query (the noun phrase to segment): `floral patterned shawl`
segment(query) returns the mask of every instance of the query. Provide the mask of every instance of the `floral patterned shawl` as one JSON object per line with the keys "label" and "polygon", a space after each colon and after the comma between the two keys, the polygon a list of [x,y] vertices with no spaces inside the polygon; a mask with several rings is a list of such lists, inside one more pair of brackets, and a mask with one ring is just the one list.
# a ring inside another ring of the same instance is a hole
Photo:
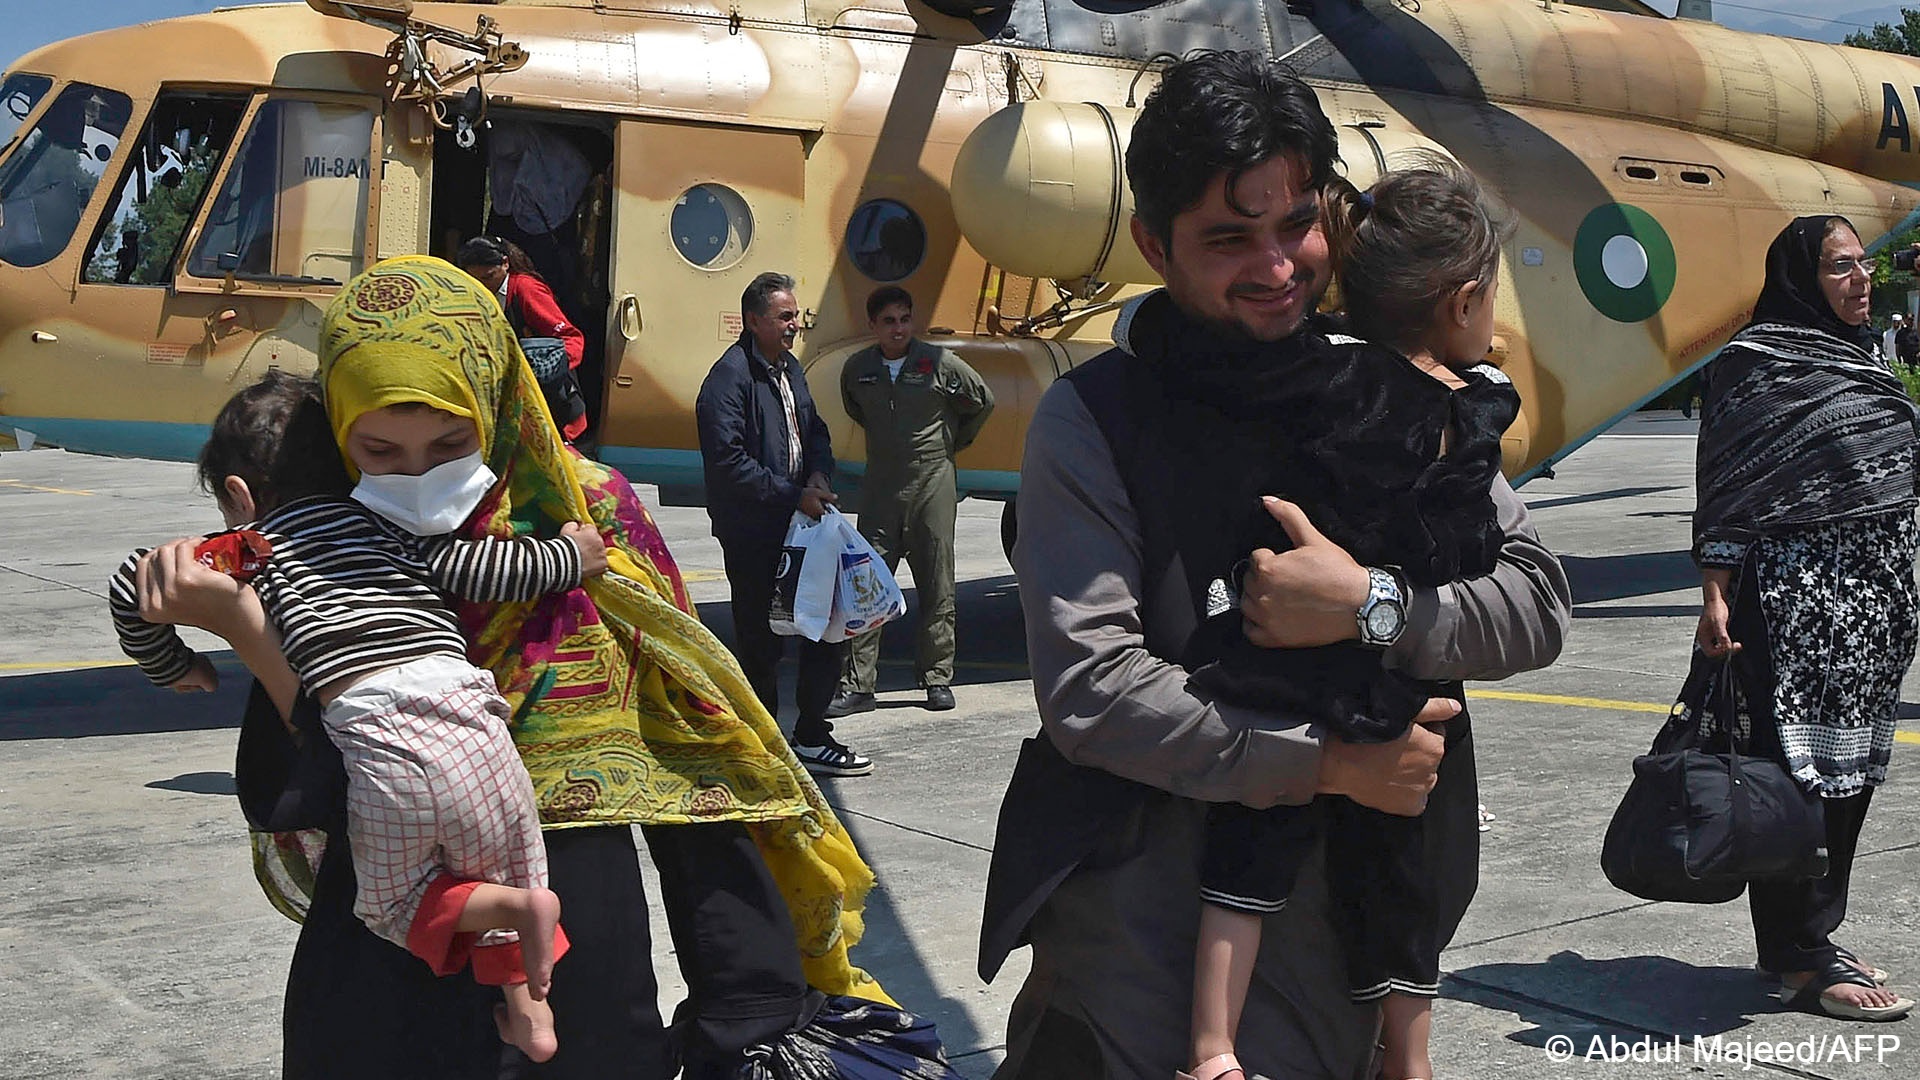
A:
{"label": "floral patterned shawl", "polygon": [[460,605],[471,661],[492,671],[514,712],[513,737],[531,775],[544,827],[737,821],[748,825],[790,908],[809,983],[828,994],[850,994],[891,1003],[879,984],[847,959],[861,932],[860,910],[874,877],[723,644],[701,624],[657,528],[624,477],[565,446],[496,297],[468,275],[439,259],[408,255],[383,261],[348,283],[322,316],[319,379],[338,433],[366,409],[413,400],[474,417],[487,463],[500,481],[467,523],[469,535],[553,535],[567,521],[593,521],[607,539],[611,571],[570,592],[521,603]]}

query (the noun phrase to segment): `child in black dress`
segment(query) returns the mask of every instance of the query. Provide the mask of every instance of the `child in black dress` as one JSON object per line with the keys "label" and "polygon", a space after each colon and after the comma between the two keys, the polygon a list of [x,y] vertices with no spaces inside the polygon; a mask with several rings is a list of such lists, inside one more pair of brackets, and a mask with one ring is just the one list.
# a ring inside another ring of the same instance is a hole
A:
{"label": "child in black dress", "polygon": [[[1280,452],[1249,464],[1258,491],[1297,502],[1319,530],[1364,566],[1394,568],[1393,592],[1485,575],[1492,570],[1503,542],[1490,491],[1500,463],[1500,437],[1518,412],[1518,398],[1506,376],[1483,362],[1490,349],[1500,249],[1511,232],[1464,171],[1439,165],[1390,174],[1364,195],[1339,181],[1328,195],[1324,219],[1352,335],[1328,334],[1308,370],[1310,386],[1286,418]],[[1182,1078],[1241,1080],[1232,1046],[1265,915],[1281,909],[1320,828],[1328,832],[1326,867],[1335,925],[1348,960],[1353,999],[1383,1004],[1386,1080],[1432,1077],[1428,1045],[1431,1000],[1437,993],[1439,932],[1421,818],[1393,817],[1334,796],[1308,806],[1261,809],[1218,803],[1210,813],[1202,875],[1202,907],[1192,1030],[1194,1071]],[[1382,648],[1353,642],[1308,649],[1265,649],[1248,642],[1234,597],[1209,597],[1201,634],[1217,659],[1193,670],[1192,685],[1218,700],[1306,717],[1349,742],[1385,742],[1401,737],[1429,697],[1464,699],[1459,685],[1417,681],[1382,666]],[[1252,499],[1236,551],[1285,550],[1293,545],[1266,507]],[[1242,567],[1225,578],[1237,590]]]}

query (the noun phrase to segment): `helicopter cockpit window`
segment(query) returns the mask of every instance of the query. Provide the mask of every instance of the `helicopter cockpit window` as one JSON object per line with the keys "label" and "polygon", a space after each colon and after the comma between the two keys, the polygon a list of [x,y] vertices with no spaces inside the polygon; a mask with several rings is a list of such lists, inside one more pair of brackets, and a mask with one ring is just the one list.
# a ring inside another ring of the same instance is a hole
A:
{"label": "helicopter cockpit window", "polygon": [[890,282],[903,280],[918,268],[926,253],[927,236],[924,224],[913,210],[900,202],[889,199],[875,199],[862,204],[851,216],[846,235],[846,245],[849,256],[861,273],[877,281]]}
{"label": "helicopter cockpit window", "polygon": [[696,267],[717,271],[731,268],[743,258],[753,236],[753,220],[750,208],[738,193],[722,185],[707,183],[692,187],[682,194],[671,213],[670,228],[674,245],[681,255]]}
{"label": "helicopter cockpit window", "polygon": [[230,273],[240,280],[293,285],[340,284],[363,268],[370,182],[373,113],[359,105],[276,99],[261,106],[188,260],[187,273],[198,278],[220,278]]}
{"label": "helicopter cockpit window", "polygon": [[182,236],[196,214],[211,179],[229,149],[246,104],[246,98],[166,90],[156,101],[119,183],[111,214],[105,217],[94,237],[81,275],[85,282],[159,286],[168,284]]}
{"label": "helicopter cockpit window", "polygon": [[116,91],[79,83],[66,86],[0,167],[0,260],[21,267],[41,266],[57,257],[66,248],[121,139],[132,109],[129,97]]}
{"label": "helicopter cockpit window", "polygon": [[0,154],[9,146],[29,115],[52,85],[52,79],[46,76],[24,73],[12,73],[0,82]]}

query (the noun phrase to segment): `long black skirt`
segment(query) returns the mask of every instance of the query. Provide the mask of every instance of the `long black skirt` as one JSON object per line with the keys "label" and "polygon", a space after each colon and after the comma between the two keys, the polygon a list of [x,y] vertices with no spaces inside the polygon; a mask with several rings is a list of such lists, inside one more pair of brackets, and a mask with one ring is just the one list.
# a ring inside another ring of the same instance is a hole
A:
{"label": "long black skirt", "polygon": [[649,911],[632,829],[625,825],[546,830],[551,888],[559,895],[572,948],[556,966],[550,998],[561,1049],[552,1061],[536,1065],[500,1042],[492,1014],[500,994],[462,974],[438,979],[423,961],[369,931],[353,913],[356,883],[344,823],[344,774],[311,701],[302,699],[294,721],[306,735],[296,744],[256,685],[243,725],[235,772],[243,809],[253,827],[267,831],[325,828],[330,838],[291,965],[283,1015],[283,1076],[289,1080],[665,1080],[683,1067],[691,1079],[738,1061],[743,1048],[768,1042],[797,1027],[820,1001],[805,985],[791,915],[745,827],[728,823],[647,827],[642,831],[664,887],[661,899],[689,991],[676,1032],[668,1030],[658,1011]]}
{"label": "long black skirt", "polygon": [[546,831],[551,885],[562,901],[562,923],[574,945],[556,967],[550,997],[560,1049],[551,1061],[538,1065],[501,1043],[491,1015],[500,991],[477,985],[467,974],[436,978],[419,958],[373,934],[352,914],[354,877],[345,842],[330,843],[290,970],[283,1021],[283,1076],[290,1080],[593,1080],[607,1077],[665,1080],[685,1065],[688,1077],[696,1077],[797,1026],[813,1003],[803,979],[790,918],[749,836],[739,824],[647,827],[649,850],[661,872],[669,923],[690,989],[679,1030],[670,1032],[659,1016],[647,903],[631,829],[623,825]]}

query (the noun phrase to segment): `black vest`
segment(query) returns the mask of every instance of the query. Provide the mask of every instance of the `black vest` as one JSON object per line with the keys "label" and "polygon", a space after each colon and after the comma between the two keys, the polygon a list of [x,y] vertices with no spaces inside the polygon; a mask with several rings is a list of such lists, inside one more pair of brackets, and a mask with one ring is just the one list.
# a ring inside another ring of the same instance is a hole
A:
{"label": "black vest", "polygon": [[[1000,812],[984,902],[979,973],[989,983],[1012,950],[1025,943],[1025,927],[1044,901],[1106,834],[1145,801],[1174,797],[1165,791],[1095,768],[1070,763],[1057,749],[1043,730],[1024,742]],[[1141,525],[1144,540],[1142,617],[1147,650],[1158,658],[1184,666],[1212,658],[1199,655],[1183,657],[1201,622],[1188,574],[1172,574],[1177,558],[1169,512],[1185,512],[1173,497],[1141,498],[1157,474],[1149,455],[1134,454],[1136,433],[1155,422],[1155,398],[1149,365],[1116,348],[1065,374],[1103,433]]]}

